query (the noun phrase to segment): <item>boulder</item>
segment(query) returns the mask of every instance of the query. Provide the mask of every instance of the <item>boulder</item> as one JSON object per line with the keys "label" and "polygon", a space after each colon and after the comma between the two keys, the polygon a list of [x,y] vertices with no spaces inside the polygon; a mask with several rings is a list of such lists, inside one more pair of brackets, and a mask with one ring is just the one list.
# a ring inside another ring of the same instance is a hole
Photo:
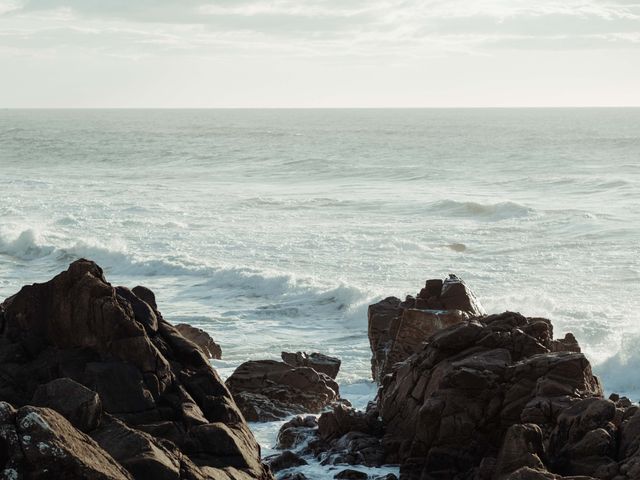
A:
{"label": "boulder", "polygon": [[368,478],[367,473],[361,471],[350,469],[345,469],[338,473],[334,477],[335,479],[346,480],[367,480]]}
{"label": "boulder", "polygon": [[372,361],[372,377],[380,385],[384,376],[392,372],[394,365],[405,360],[420,349],[422,344],[436,331],[472,317],[483,316],[485,312],[479,301],[463,281],[454,275],[445,280],[428,280],[416,298],[408,296],[404,302],[394,297],[390,297],[370,306],[368,310],[368,335],[373,354]]}
{"label": "boulder", "polygon": [[282,425],[278,433],[276,447],[279,449],[289,449],[297,447],[316,434],[318,426],[318,421],[316,417],[311,415],[306,416],[297,416]]}
{"label": "boulder", "polygon": [[341,364],[341,360],[335,357],[328,356],[321,353],[315,352],[308,354],[305,352],[298,352],[294,353],[286,352],[281,352],[281,357],[284,362],[294,367],[308,367],[312,368],[318,372],[323,373],[334,379],[337,377]]}
{"label": "boulder", "polygon": [[[581,353],[552,351],[553,328],[549,320],[525,317],[511,312],[466,320],[435,332],[419,351],[402,364],[392,375],[387,377],[379,393],[379,405],[385,431],[383,442],[389,455],[396,454],[402,465],[403,475],[419,477],[427,471],[433,479],[444,479],[467,475],[479,468],[484,458],[497,458],[510,427],[519,424],[536,424],[543,432],[550,432],[555,426],[561,413],[583,399],[602,396],[602,389],[587,360]],[[537,433],[536,427],[514,427],[510,434],[521,443],[510,450],[504,447],[499,468],[521,467],[534,468],[539,464],[528,460],[519,465],[517,459],[530,459],[541,452],[533,447]]]}
{"label": "boulder", "polygon": [[66,377],[53,380],[37,388],[31,401],[32,405],[48,407],[60,413],[78,429],[84,432],[92,431],[99,426],[102,416],[102,405],[99,394]]}
{"label": "boulder", "polygon": [[293,367],[285,363],[271,360],[261,360],[242,363],[227,380],[226,385],[232,393],[246,419],[250,421],[268,421],[306,412],[317,413],[332,404],[340,400],[338,384],[330,377],[324,373],[320,373],[309,367]]}
{"label": "boulder", "polygon": [[279,471],[308,464],[306,460],[305,460],[295,453],[289,450],[287,450],[282,453],[270,456],[265,459],[265,463],[270,467],[273,472],[279,472]]}
{"label": "boulder", "polygon": [[90,437],[76,429],[62,415],[48,408],[25,406],[16,410],[6,402],[0,402],[0,445],[3,449],[0,453],[0,474],[7,479],[43,479],[50,478],[88,480],[132,480],[132,475],[107,453],[96,444]]}
{"label": "boulder", "polygon": [[184,323],[180,324],[176,324],[175,327],[185,338],[191,341],[200,348],[207,358],[214,359],[222,359],[222,349],[211,337],[208,333],[201,329]]}
{"label": "boulder", "polygon": [[84,433],[61,424],[62,434],[81,440],[83,448],[98,449],[105,463],[114,462],[118,470],[139,478],[152,471],[159,478],[180,478],[189,471],[190,478],[243,479],[271,479],[269,469],[260,463],[260,449],[230,393],[199,348],[180,334],[177,329],[163,319],[151,291],[142,287],[133,288],[114,287],[106,281],[102,269],[93,262],[83,259],[72,263],[68,269],[46,283],[26,286],[0,305],[0,397],[20,409],[31,402],[49,406],[64,416],[78,428],[98,440],[85,441]]}

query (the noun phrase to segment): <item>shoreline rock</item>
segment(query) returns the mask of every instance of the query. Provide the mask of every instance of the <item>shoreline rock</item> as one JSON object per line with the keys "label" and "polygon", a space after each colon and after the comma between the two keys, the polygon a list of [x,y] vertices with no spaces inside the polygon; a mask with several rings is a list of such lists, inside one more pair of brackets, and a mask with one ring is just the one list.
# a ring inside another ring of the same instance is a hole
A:
{"label": "shoreline rock", "polygon": [[339,386],[332,378],[309,367],[294,367],[286,363],[273,360],[247,361],[239,366],[227,380],[226,384],[243,414],[248,421],[260,422],[277,420],[292,415],[303,413],[318,413],[328,406],[341,401],[339,394]]}
{"label": "shoreline rock", "polygon": [[389,297],[368,307],[368,333],[372,354],[372,377],[377,384],[382,384],[383,378],[392,372],[395,365],[405,360],[420,349],[422,344],[435,332],[451,325],[459,323],[471,317],[483,316],[485,312],[479,301],[463,281],[454,275],[445,280],[434,279],[428,281],[416,297],[409,296],[403,301],[395,297]]}
{"label": "shoreline rock", "polygon": [[203,352],[208,359],[222,359],[222,350],[219,344],[217,344],[209,334],[202,329],[183,323],[175,324],[174,326],[182,336],[196,344]]}
{"label": "shoreline rock", "polygon": [[[83,258],[72,263],[68,269],[47,282],[26,286],[0,305],[0,382],[1,416],[0,443],[14,445],[7,455],[0,455],[0,469],[9,468],[28,478],[41,478],[46,470],[48,478],[115,478],[204,479],[273,479],[269,468],[261,464],[260,448],[228,390],[199,348],[184,337],[162,317],[149,290],[138,287],[133,291],[123,287],[114,287],[105,280],[101,267]],[[41,428],[26,436],[17,436],[23,418],[33,418],[33,428]],[[35,439],[42,437],[43,447],[33,454],[24,455]],[[35,402],[59,411],[32,406]]]}

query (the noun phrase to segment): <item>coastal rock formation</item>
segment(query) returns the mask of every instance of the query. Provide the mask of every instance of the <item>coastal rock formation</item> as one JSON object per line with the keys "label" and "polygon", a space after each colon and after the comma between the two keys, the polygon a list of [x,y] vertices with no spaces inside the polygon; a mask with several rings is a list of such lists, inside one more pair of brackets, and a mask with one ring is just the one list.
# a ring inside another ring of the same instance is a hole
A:
{"label": "coastal rock formation", "polygon": [[203,352],[207,358],[214,359],[222,359],[222,349],[211,337],[208,333],[201,329],[184,323],[174,325],[177,330],[186,338],[196,344]]}
{"label": "coastal rock formation", "polygon": [[312,368],[318,372],[323,373],[334,379],[337,377],[341,364],[341,360],[335,357],[328,356],[321,353],[315,352],[308,354],[305,352],[298,352],[294,353],[286,352],[281,352],[281,357],[283,361],[289,365],[296,367],[308,367]]}
{"label": "coastal rock formation", "polygon": [[249,361],[239,366],[227,380],[226,384],[243,414],[248,421],[269,421],[287,417],[292,414],[309,413],[318,413],[331,404],[339,401],[339,386],[332,378],[309,367],[293,367],[287,363],[271,360]]}
{"label": "coastal rock formation", "polygon": [[484,315],[485,312],[479,301],[463,281],[454,275],[443,281],[438,279],[428,280],[416,298],[409,296],[403,301],[395,297],[389,297],[368,307],[368,335],[373,354],[372,361],[372,377],[380,385],[384,376],[391,373],[394,365],[405,360],[421,348],[422,344],[434,333],[443,328],[463,321],[469,318]]}
{"label": "coastal rock formation", "polygon": [[380,466],[388,462],[385,449],[382,441],[383,427],[375,404],[371,404],[365,413],[344,405],[335,405],[332,410],[325,412],[318,418],[311,416],[296,416],[282,426],[278,435],[278,448],[300,448],[302,453],[315,456],[324,465],[362,465],[371,467]]}
{"label": "coastal rock formation", "polygon": [[[541,437],[547,440],[552,431],[550,454],[559,459],[572,455],[560,447],[567,439],[559,433],[568,430],[566,416],[582,402],[597,400],[602,397],[602,389],[587,360],[581,353],[554,351],[552,322],[539,318],[527,318],[519,314],[507,313],[464,321],[435,333],[424,347],[387,378],[380,392],[380,411],[385,427],[384,443],[389,454],[398,455],[405,478],[423,478],[443,479],[456,478],[480,471],[481,461],[486,471],[498,454],[506,439],[518,437],[533,450],[530,455],[536,455],[539,447],[535,438],[539,429]],[[514,453],[509,451],[517,442],[510,439],[500,458],[503,464],[513,464]],[[536,468],[543,464],[531,460],[531,456],[524,455],[525,460],[521,467]],[[508,429],[518,424],[535,424],[516,431]],[[551,460],[552,470],[560,472]]]}
{"label": "coastal rock formation", "polygon": [[269,469],[261,464],[259,447],[229,392],[200,350],[161,317],[152,292],[141,286],[133,290],[108,284],[99,266],[87,260],[77,260],[65,271],[48,282],[26,286],[0,306],[0,397],[5,403],[0,404],[0,447],[5,453],[0,453],[0,471],[15,471],[18,479],[41,478],[115,479],[144,478],[173,479],[271,479]]}

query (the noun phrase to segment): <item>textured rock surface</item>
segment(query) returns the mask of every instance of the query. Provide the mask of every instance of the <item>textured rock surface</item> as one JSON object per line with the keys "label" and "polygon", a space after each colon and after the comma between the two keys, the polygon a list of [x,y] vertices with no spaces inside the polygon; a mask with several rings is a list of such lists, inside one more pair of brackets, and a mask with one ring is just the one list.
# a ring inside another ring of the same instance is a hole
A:
{"label": "textured rock surface", "polygon": [[[0,306],[0,398],[19,408],[31,403],[45,404],[57,410],[96,440],[85,441],[86,436],[66,423],[61,424],[61,434],[86,448],[99,450],[106,467],[125,477],[146,478],[147,467],[158,474],[155,478],[269,479],[272,475],[260,462],[259,447],[229,392],[200,350],[161,317],[151,291],[142,287],[131,289],[110,286],[97,264],[86,260],[79,260],[49,282],[26,286]],[[16,450],[15,456],[0,457],[0,469],[20,460],[20,452]],[[66,478],[55,470],[49,472],[52,478]],[[107,477],[85,477],[90,478],[121,478],[110,472]],[[118,463],[113,468],[109,466],[114,457]],[[66,466],[59,466],[63,475]]]}
{"label": "textured rock surface", "polygon": [[0,402],[0,473],[5,479],[49,479],[128,480],[133,477],[107,453],[96,444],[90,437],[74,428],[63,416],[48,408],[25,406],[17,410],[5,402]]}
{"label": "textured rock surface", "polygon": [[368,335],[373,354],[372,361],[372,377],[380,385],[384,376],[391,373],[394,365],[405,360],[421,348],[422,344],[435,332],[445,327],[458,323],[471,317],[480,316],[485,313],[483,308],[475,296],[462,281],[452,274],[447,280],[428,280],[416,298],[408,296],[404,302],[394,297],[389,297],[368,307]]}
{"label": "textured rock surface", "polygon": [[187,324],[181,323],[174,326],[183,336],[197,345],[203,352],[207,358],[216,359],[222,359],[222,349],[211,337],[208,333],[201,329]]}
{"label": "textured rock surface", "polygon": [[285,417],[293,414],[306,413],[317,413],[331,404],[339,400],[339,386],[332,378],[325,374],[317,372],[310,367],[293,367],[285,363],[271,360],[245,362],[236,369],[226,382],[245,418],[250,421],[268,421]]}
{"label": "textured rock surface", "polygon": [[315,352],[308,354],[305,352],[298,352],[294,353],[286,352],[281,352],[281,357],[283,361],[289,365],[296,367],[308,367],[312,368],[318,372],[323,373],[334,379],[337,377],[341,364],[341,360],[335,357],[328,356],[321,353]]}
{"label": "textured rock surface", "polygon": [[[525,317],[508,312],[463,322],[435,333],[424,348],[405,363],[385,383],[380,393],[380,407],[385,426],[385,444],[389,451],[397,453],[407,478],[418,478],[426,472],[433,478],[453,478],[478,468],[485,457],[496,458],[509,427],[522,423],[536,424],[543,432],[551,432],[564,411],[586,398],[603,396],[601,386],[592,373],[589,363],[582,354],[573,352],[552,352],[553,338],[552,326],[549,320]],[[535,467],[535,463],[520,466]]]}

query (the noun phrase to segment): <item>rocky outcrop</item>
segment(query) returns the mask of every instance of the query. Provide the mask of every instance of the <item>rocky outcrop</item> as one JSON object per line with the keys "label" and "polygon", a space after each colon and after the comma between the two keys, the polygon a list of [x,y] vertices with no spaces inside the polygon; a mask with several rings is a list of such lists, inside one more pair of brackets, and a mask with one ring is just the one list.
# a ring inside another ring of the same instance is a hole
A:
{"label": "rocky outcrop", "polygon": [[[602,397],[602,389],[587,360],[581,353],[551,351],[554,347],[552,324],[546,319],[524,317],[519,314],[509,312],[461,322],[435,333],[423,349],[410,358],[386,381],[380,392],[380,408],[385,427],[385,445],[389,453],[397,455],[406,478],[457,478],[478,470],[483,460],[485,471],[498,454],[506,436],[520,435],[526,445],[538,445],[533,439],[539,430],[546,439],[568,411],[582,400]],[[514,453],[503,450],[502,463],[513,464]],[[541,466],[528,455],[522,467],[535,468]],[[508,430],[516,424],[536,424],[515,433]],[[532,448],[532,455],[538,455],[539,447]],[[508,449],[514,446],[511,440]]]}
{"label": "rocky outcrop", "polygon": [[[260,462],[260,449],[229,392],[200,350],[162,318],[152,293],[143,287],[132,289],[110,286],[97,264],[80,259],[49,282],[26,286],[0,306],[0,398],[6,402],[2,404],[0,443],[13,446],[0,456],[0,471],[13,468],[21,478],[47,478],[270,479],[272,474]],[[26,434],[34,448],[25,450]]]}
{"label": "rocky outcrop", "polygon": [[294,353],[286,352],[281,352],[281,357],[284,362],[294,367],[310,367],[318,372],[323,373],[334,379],[337,377],[341,364],[341,360],[335,357],[328,356],[321,353],[315,352],[308,354],[305,352],[298,352]]}
{"label": "rocky outcrop", "polygon": [[435,332],[450,325],[459,323],[469,318],[484,315],[485,311],[478,300],[464,282],[454,275],[445,280],[428,280],[416,298],[409,296],[403,301],[394,297],[389,297],[368,307],[368,334],[372,352],[372,377],[380,385],[384,376],[392,372],[394,365],[405,360],[421,348],[422,344]]}
{"label": "rocky outcrop", "polygon": [[245,418],[249,421],[270,421],[301,413],[318,413],[331,404],[339,401],[339,386],[332,378],[309,367],[293,367],[285,363],[271,360],[249,361],[239,366],[227,380],[226,384],[233,395]]}
{"label": "rocky outcrop", "polygon": [[200,348],[207,358],[214,359],[222,359],[222,349],[211,337],[208,333],[201,329],[187,324],[181,323],[174,326],[183,336],[194,343]]}
{"label": "rocky outcrop", "polygon": [[299,449],[303,454],[315,456],[323,465],[360,465],[375,467],[388,463],[384,446],[382,442],[383,428],[375,403],[370,405],[366,412],[358,411],[350,407],[343,405],[334,406],[332,410],[325,412],[318,418],[311,416],[298,416],[285,423],[281,428],[278,435],[278,448],[290,448]]}

